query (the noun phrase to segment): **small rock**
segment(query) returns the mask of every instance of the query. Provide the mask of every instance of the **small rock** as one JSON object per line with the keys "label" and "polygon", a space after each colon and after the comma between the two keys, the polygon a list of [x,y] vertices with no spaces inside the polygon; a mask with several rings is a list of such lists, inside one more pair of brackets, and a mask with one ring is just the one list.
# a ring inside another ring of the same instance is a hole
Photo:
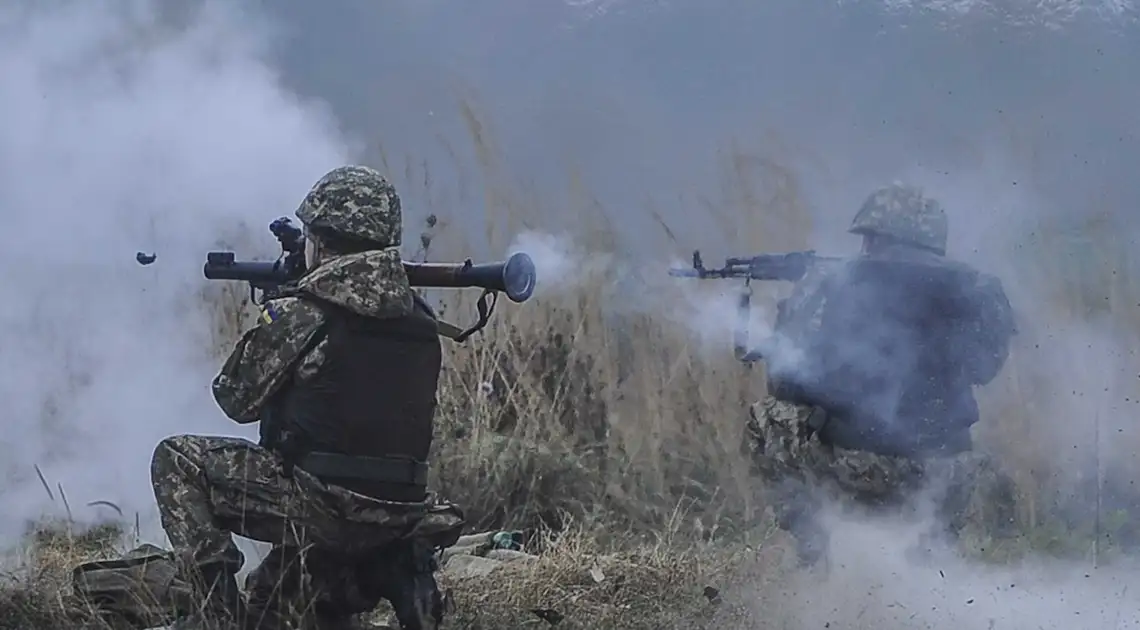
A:
{"label": "small rock", "polygon": [[460,536],[453,548],[470,547],[490,544],[494,532],[485,532],[481,533]]}
{"label": "small rock", "polygon": [[564,619],[563,615],[557,611],[552,609],[531,609],[531,612],[541,619],[552,625],[556,625]]}
{"label": "small rock", "polygon": [[487,552],[485,556],[486,558],[504,562],[517,562],[522,561],[526,562],[536,560],[538,557],[524,552],[505,549],[494,549]]}
{"label": "small rock", "polygon": [[703,590],[703,594],[710,602],[715,604],[720,602],[720,595],[718,590],[710,586],[706,586]]}
{"label": "small rock", "polygon": [[460,579],[478,577],[483,577],[504,566],[504,562],[479,556],[469,555],[458,555],[452,557],[443,568],[441,572],[451,579]]}
{"label": "small rock", "polygon": [[591,577],[595,583],[600,583],[605,580],[605,576],[601,568],[595,564],[589,571]]}

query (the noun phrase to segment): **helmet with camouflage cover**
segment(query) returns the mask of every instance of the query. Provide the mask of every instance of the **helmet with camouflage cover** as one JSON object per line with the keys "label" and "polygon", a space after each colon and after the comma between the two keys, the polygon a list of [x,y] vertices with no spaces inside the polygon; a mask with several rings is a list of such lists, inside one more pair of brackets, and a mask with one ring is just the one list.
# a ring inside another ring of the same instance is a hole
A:
{"label": "helmet with camouflage cover", "polygon": [[364,166],[350,165],[335,168],[324,175],[311,189],[296,212],[297,217],[312,231],[350,240],[374,243],[378,248],[399,247],[402,239],[402,217],[400,200],[393,186],[378,171]]}
{"label": "helmet with camouflage cover", "polygon": [[866,200],[855,217],[848,232],[861,235],[882,235],[945,255],[948,235],[948,222],[945,212],[938,202],[923,195],[922,191],[915,187],[896,183],[873,192]]}

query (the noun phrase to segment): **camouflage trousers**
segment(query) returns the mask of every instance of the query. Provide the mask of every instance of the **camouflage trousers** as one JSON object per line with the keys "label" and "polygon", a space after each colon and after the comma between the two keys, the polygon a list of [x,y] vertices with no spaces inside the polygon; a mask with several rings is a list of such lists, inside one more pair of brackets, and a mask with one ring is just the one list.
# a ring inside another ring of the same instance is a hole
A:
{"label": "camouflage trousers", "polygon": [[245,614],[259,619],[251,628],[310,627],[323,617],[332,628],[356,614],[372,610],[382,598],[390,600],[407,628],[435,628],[443,607],[415,599],[426,588],[438,599],[434,578],[434,550],[455,544],[464,523],[462,511],[455,506],[430,499],[423,503],[388,502],[357,494],[339,486],[327,485],[299,468],[287,475],[280,456],[251,442],[235,438],[182,435],[162,440],[152,458],[152,482],[163,526],[181,563],[201,570],[221,568],[232,576],[244,561],[231,535],[235,534],[274,545],[271,553],[247,578],[248,604]]}
{"label": "camouflage trousers", "polygon": [[834,447],[823,443],[808,423],[814,413],[824,413],[815,407],[782,401],[770,396],[752,407],[748,429],[754,469],[765,482],[768,503],[774,511],[778,526],[794,536],[802,562],[812,564],[827,556],[828,537],[819,522],[819,513],[825,501],[831,500],[873,511],[894,510],[911,505],[921,495],[930,496],[935,506],[935,525],[924,538],[956,539],[968,523],[1008,523],[1012,521],[1012,485],[1009,479],[1000,474],[993,461],[983,454],[971,451],[950,456],[919,459],[883,455]]}

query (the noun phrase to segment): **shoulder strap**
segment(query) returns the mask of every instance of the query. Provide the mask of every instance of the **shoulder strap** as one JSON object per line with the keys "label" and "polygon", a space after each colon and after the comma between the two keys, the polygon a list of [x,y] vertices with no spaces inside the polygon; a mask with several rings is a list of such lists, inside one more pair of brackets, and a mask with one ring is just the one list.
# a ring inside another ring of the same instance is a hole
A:
{"label": "shoulder strap", "polygon": [[463,342],[474,333],[485,327],[497,301],[497,295],[487,290],[481,295],[477,304],[480,319],[472,326],[466,329],[460,327],[439,318],[431,307],[418,291],[413,290],[413,296],[416,304],[424,309],[436,322],[438,334],[459,343]]}

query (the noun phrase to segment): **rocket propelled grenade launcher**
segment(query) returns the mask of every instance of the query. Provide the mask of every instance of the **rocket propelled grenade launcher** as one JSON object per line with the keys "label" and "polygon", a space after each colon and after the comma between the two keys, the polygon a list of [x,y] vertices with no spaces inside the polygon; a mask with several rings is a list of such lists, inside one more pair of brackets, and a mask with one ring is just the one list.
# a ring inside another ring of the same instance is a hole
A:
{"label": "rocket propelled grenade launcher", "polygon": [[[530,298],[536,286],[537,276],[534,263],[526,253],[519,252],[512,255],[505,261],[475,264],[469,258],[461,263],[418,263],[403,261],[410,286],[422,288],[482,288],[483,292],[478,301],[479,322],[455,339],[460,342],[486,325],[497,301],[498,293],[504,293],[512,302],[521,303]],[[272,222],[268,228],[282,246],[282,255],[278,260],[271,262],[237,261],[234,253],[221,251],[208,252],[203,270],[205,278],[212,280],[234,280],[249,283],[251,301],[258,304],[272,298],[301,278],[307,271],[304,254],[305,242],[302,230],[292,225],[290,219],[282,217]],[[261,299],[257,298],[256,291],[261,291]]]}
{"label": "rocket propelled grenade launcher", "polygon": [[[462,263],[428,263],[402,262],[412,287],[452,288],[482,288],[489,291],[505,293],[512,302],[519,303],[525,302],[532,295],[536,282],[536,272],[533,262],[527,254],[519,252],[501,262],[474,264],[469,258]],[[235,280],[248,282],[253,288],[264,291],[272,291],[296,279],[291,272],[289,265],[281,262],[258,262],[236,261],[234,252],[208,252],[204,271],[205,278],[213,280]]]}

